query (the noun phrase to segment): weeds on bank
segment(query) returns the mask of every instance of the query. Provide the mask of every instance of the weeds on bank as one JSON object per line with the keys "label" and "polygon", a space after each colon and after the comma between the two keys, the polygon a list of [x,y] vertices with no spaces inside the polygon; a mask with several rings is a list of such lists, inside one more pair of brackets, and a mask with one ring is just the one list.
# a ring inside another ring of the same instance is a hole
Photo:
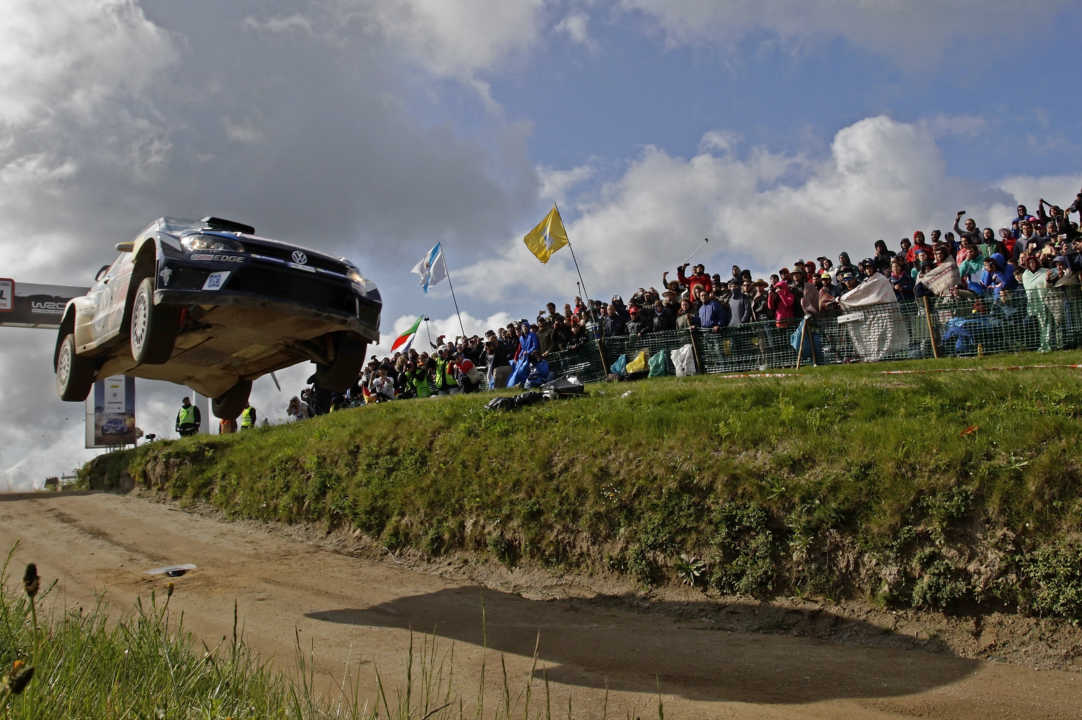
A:
{"label": "weeds on bank", "polygon": [[[485,708],[487,652],[483,657],[477,688],[478,704],[472,708],[460,697],[458,685],[472,681],[455,675],[454,646],[445,651],[434,637],[424,636],[418,648],[411,633],[403,680],[392,687],[377,668],[378,698],[360,698],[356,674],[348,665],[335,693],[319,693],[313,647],[305,654],[297,634],[297,671],[293,677],[272,670],[255,656],[238,633],[238,617],[235,603],[232,639],[224,638],[213,648],[196,641],[169,609],[175,588],[170,582],[163,598],[152,592],[148,603],[138,602],[134,615],[114,622],[101,602],[89,612],[81,608],[60,613],[45,613],[39,625],[38,606],[54,585],[39,594],[41,580],[33,562],[26,567],[20,594],[8,590],[8,569],[17,545],[10,550],[0,572],[0,715],[7,720],[54,720],[58,718],[221,719],[344,720],[552,720],[552,696],[546,675],[543,679],[543,698],[534,700],[540,638],[535,645],[532,667],[523,687],[516,692],[501,654],[502,692],[494,706]],[[562,717],[574,718],[571,694]],[[608,692],[603,699],[602,717],[608,717]],[[664,718],[659,685],[658,718]]]}
{"label": "weeds on bank", "polygon": [[[395,552],[408,547],[431,556],[462,550],[484,553],[510,566],[526,561],[563,569],[624,572],[643,584],[684,581],[717,592],[767,597],[784,593],[874,597],[893,606],[954,610],[973,604],[1081,620],[1082,571],[1065,562],[1082,536],[1082,466],[1073,443],[1082,430],[1082,392],[1078,370],[996,371],[997,367],[1037,362],[1032,355],[811,368],[783,379],[667,378],[620,385],[594,384],[585,398],[542,404],[514,413],[485,412],[483,395],[383,404],[255,433],[161,443],[96,461],[83,474],[128,472],[140,483],[180,498],[210,501],[233,515],[357,530]],[[961,369],[975,372],[883,376],[882,370]],[[1073,363],[1073,352],[1039,357],[1041,363]],[[693,571],[682,556],[699,559]]]}

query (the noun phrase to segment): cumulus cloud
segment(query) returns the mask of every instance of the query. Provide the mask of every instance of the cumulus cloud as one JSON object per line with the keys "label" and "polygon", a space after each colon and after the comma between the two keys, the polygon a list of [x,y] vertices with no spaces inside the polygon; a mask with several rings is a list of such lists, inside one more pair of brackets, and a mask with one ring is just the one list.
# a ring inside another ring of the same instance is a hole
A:
{"label": "cumulus cloud", "polygon": [[[734,263],[765,273],[798,259],[847,250],[855,257],[872,254],[872,242],[883,237],[892,248],[915,229],[949,228],[957,206],[966,208],[979,224],[999,226],[1019,200],[1033,206],[1040,195],[1063,202],[1078,191],[1080,177],[1010,178],[988,184],[950,175],[937,141],[937,133],[925,123],[904,123],[879,115],[840,129],[833,138],[828,156],[814,161],[800,154],[780,154],[763,147],[751,148],[744,157],[731,154],[725,132],[713,131],[704,138],[699,155],[681,159],[654,147],[646,148],[620,178],[604,186],[595,197],[584,197],[563,213],[584,276],[594,298],[627,293],[637,287],[660,284],[660,270],[672,269],[692,252],[717,272]],[[560,251],[542,268],[515,237],[499,256],[479,262],[459,273],[467,290],[483,297],[534,297],[523,309],[554,299],[571,298],[577,279],[568,252]]]}
{"label": "cumulus cloud", "polygon": [[107,110],[108,103],[129,93],[145,88],[160,70],[172,64],[176,57],[174,41],[168,34],[148,20],[140,7],[129,0],[61,0],[45,4],[27,0],[12,0],[5,4],[5,19],[0,24],[0,70],[0,121],[18,128],[46,123],[57,113],[73,113],[87,121]]}
{"label": "cumulus cloud", "polygon": [[[85,285],[100,265],[114,258],[113,243],[130,238],[153,217],[219,215],[253,222],[261,233],[352,258],[373,278],[396,278],[437,238],[452,242],[463,263],[488,238],[510,232],[515,209],[534,200],[539,179],[524,146],[529,127],[496,117],[480,121],[484,144],[446,125],[432,127],[442,89],[424,67],[462,73],[511,52],[517,41],[496,40],[491,52],[468,47],[485,34],[456,37],[453,29],[516,18],[517,9],[465,7],[464,26],[444,17],[443,4],[432,3],[412,15],[423,27],[411,31],[401,15],[392,25],[372,7],[349,28],[362,31],[331,33],[330,3],[303,1],[284,14],[277,6],[258,16],[249,9],[213,2],[139,4],[130,0],[82,0],[45,4],[20,1],[6,4],[0,33],[0,225],[0,268],[17,281]],[[54,332],[5,329],[0,359],[0,401],[13,421],[0,426],[0,483],[24,484],[70,469],[93,454],[82,449],[82,405],[56,401],[50,363]],[[169,436],[182,387],[139,381],[138,423],[147,431]],[[280,373],[281,393],[268,376],[255,382],[253,401],[265,417],[277,418],[313,369],[308,362]],[[436,37],[435,55],[412,56],[428,37]],[[393,298],[395,282],[382,287]]]}
{"label": "cumulus cloud", "polygon": [[574,42],[592,51],[596,51],[598,47],[597,43],[591,36],[589,32],[589,17],[585,12],[577,11],[567,15],[555,25],[555,30],[565,34]]}
{"label": "cumulus cloud", "polygon": [[705,152],[716,151],[720,153],[725,153],[735,148],[742,141],[742,136],[738,133],[725,130],[711,130],[704,134],[699,143],[699,152]]}
{"label": "cumulus cloud", "polygon": [[538,194],[542,199],[551,199],[557,202],[564,198],[565,193],[595,176],[596,170],[592,165],[582,165],[566,170],[558,170],[542,166],[537,169],[541,184]]}
{"label": "cumulus cloud", "polygon": [[[705,3],[698,0],[619,0],[617,5],[625,11],[642,14],[659,24],[669,44],[678,45],[689,43],[725,47],[753,33],[767,31],[791,48],[798,49],[808,44],[842,38],[855,46],[874,54],[884,56],[906,67],[929,67],[942,58],[946,49],[962,42],[1000,35],[1017,24],[1019,5],[1011,0],[956,0],[931,6],[906,0],[883,0],[876,2],[825,0],[721,0]],[[1043,0],[1026,6],[1026,22],[1038,26],[1067,4],[1067,0]]]}
{"label": "cumulus cloud", "polygon": [[469,78],[479,71],[491,69],[497,64],[529,50],[539,39],[544,0],[521,0],[513,3],[500,0],[466,0],[450,3],[443,0],[333,0],[340,14],[349,21],[351,27],[358,26],[383,35],[393,43],[404,47],[409,55],[431,72],[450,77]]}

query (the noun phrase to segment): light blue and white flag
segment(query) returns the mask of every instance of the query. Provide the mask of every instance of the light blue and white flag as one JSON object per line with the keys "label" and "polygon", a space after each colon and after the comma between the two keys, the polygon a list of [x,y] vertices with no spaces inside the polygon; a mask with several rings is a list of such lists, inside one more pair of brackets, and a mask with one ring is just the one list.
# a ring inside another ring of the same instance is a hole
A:
{"label": "light blue and white flag", "polygon": [[412,268],[411,272],[418,274],[420,278],[420,285],[426,294],[429,287],[438,283],[447,277],[447,271],[444,257],[440,243],[436,243],[428,253]]}

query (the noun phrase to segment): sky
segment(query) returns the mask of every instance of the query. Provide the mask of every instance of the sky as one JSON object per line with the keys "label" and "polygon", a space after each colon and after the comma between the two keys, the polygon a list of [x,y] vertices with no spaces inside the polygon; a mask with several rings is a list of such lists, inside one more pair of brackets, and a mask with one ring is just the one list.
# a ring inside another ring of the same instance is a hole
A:
{"label": "sky", "polygon": [[[801,258],[869,255],[880,237],[892,247],[916,229],[948,228],[957,210],[966,210],[983,228],[1005,225],[1018,202],[1068,204],[1082,185],[1082,95],[1074,49],[1082,27],[1076,4],[1065,0],[877,0],[232,0],[54,0],[7,0],[0,24],[0,276],[23,282],[88,285],[96,269],[116,257],[112,247],[161,215],[230,217],[255,226],[259,234],[349,257],[383,292],[382,349],[421,313],[431,318],[431,335],[458,333],[447,284],[422,293],[409,270],[437,240],[443,244],[466,331],[476,333],[579,295],[569,251],[561,251],[544,267],[525,249],[521,237],[558,203],[591,297],[628,296],[689,257],[726,276],[732,263],[764,275]],[[56,399],[51,362],[55,332],[0,327],[0,489],[30,487],[84,462],[82,406]],[[146,431],[170,437],[182,387],[139,380],[136,422]],[[279,373],[282,393],[265,377],[255,383],[253,405],[276,421],[312,369],[305,363]]]}

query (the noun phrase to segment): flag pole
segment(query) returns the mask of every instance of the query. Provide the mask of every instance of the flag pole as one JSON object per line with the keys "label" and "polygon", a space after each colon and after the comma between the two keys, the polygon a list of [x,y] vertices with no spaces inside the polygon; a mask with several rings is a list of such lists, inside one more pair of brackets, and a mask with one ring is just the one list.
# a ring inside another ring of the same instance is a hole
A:
{"label": "flag pole", "polygon": [[[571,252],[573,260],[579,279],[579,284],[586,299],[587,308],[592,319],[597,322],[589,296],[588,292],[583,281],[581,272],[568,234],[567,238],[568,246]],[[554,207],[559,213],[557,204],[554,201]]]}
{"label": "flag pole", "polygon": [[[602,365],[601,371],[603,376],[607,375],[608,366],[607,366],[602,343],[603,328],[600,322],[595,315],[592,303],[584,283],[574,250],[565,226],[565,234],[567,241],[579,279],[579,283],[586,298],[585,299],[590,317],[595,323],[597,330],[597,346]],[[554,200],[554,207],[559,214],[558,206]]]}
{"label": "flag pole", "polygon": [[445,249],[441,244],[441,250],[444,255],[444,260],[445,268],[447,268],[447,277],[455,308],[464,341],[466,337],[459,308],[453,287],[453,283],[451,279],[451,275],[447,262]]}

